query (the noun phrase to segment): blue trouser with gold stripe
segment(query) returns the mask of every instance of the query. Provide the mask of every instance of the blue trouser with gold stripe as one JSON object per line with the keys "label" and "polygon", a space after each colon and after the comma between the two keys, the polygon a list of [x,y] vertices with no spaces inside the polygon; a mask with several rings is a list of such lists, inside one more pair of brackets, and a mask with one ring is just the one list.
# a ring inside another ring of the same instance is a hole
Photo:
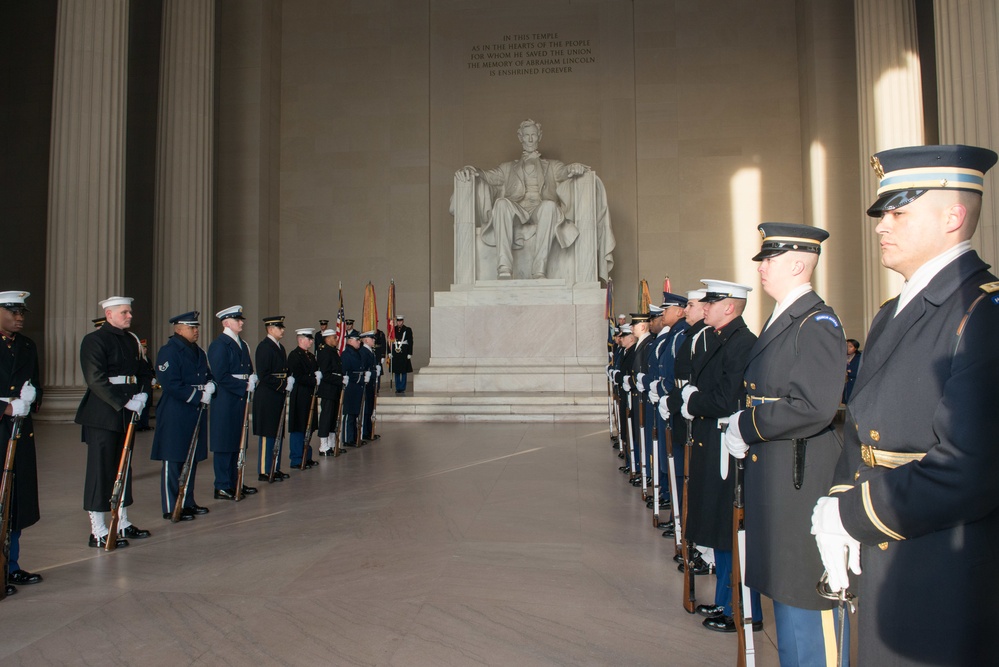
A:
{"label": "blue trouser with gold stripe", "polygon": [[[780,667],[831,667],[837,664],[837,648],[840,608],[824,611],[803,609],[781,603],[774,600],[774,609]],[[848,656],[850,648],[850,627],[848,619],[844,626],[843,649]],[[849,664],[848,658],[843,664]]]}

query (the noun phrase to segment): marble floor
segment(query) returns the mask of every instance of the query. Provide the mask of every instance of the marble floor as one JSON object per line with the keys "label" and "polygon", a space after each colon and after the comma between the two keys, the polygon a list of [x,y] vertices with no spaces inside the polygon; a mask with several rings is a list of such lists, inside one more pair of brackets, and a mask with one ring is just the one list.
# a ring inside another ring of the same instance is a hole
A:
{"label": "marble floor", "polygon": [[[383,425],[383,439],[336,459],[322,458],[318,468],[295,472],[283,483],[255,483],[261,492],[238,503],[212,500],[210,459],[200,465],[196,499],[212,511],[192,522],[173,524],[161,518],[157,464],[148,460],[153,432],[139,433],[134,461],[135,500],[129,519],[154,535],[110,554],[86,546],[90,523],[81,507],[85,450],[75,425],[37,425],[42,521],[22,534],[21,566],[46,578],[0,603],[0,665],[463,665],[734,665],[737,639],[706,630],[680,607],[682,580],[671,560],[674,545],[655,531],[640,495],[617,470],[619,462],[600,424],[395,423]],[[770,605],[765,603],[766,631],[755,634],[758,666],[777,665]],[[696,578],[704,599],[713,595],[713,576]]]}

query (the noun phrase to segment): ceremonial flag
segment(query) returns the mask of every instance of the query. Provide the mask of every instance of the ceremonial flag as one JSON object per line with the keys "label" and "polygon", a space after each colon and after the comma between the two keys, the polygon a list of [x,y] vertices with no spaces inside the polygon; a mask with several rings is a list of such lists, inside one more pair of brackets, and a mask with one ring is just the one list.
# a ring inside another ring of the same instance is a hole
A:
{"label": "ceremonial flag", "polygon": [[644,278],[640,282],[640,292],[639,313],[648,313],[651,300],[648,283]]}
{"label": "ceremonial flag", "polygon": [[664,279],[663,291],[665,300],[665,293],[672,293],[671,284],[668,274]]}
{"label": "ceremonial flag", "polygon": [[378,327],[378,315],[377,311],[375,291],[371,282],[369,281],[365,288],[362,315],[362,323],[361,332],[375,331]]}
{"label": "ceremonial flag", "polygon": [[342,354],[346,346],[346,329],[344,308],[342,286],[342,280],[339,285],[339,305],[336,322],[336,330],[338,338],[338,352]]}
{"label": "ceremonial flag", "polygon": [[395,302],[396,300],[394,278],[390,283],[387,301],[386,320],[387,318],[387,339],[390,344],[395,340],[395,327],[394,322],[396,314],[396,307]]}
{"label": "ceremonial flag", "polygon": [[613,280],[608,278],[607,282],[605,308],[605,316],[608,326],[608,335],[607,339],[608,353],[611,358],[613,354],[613,335],[615,327],[614,308]]}

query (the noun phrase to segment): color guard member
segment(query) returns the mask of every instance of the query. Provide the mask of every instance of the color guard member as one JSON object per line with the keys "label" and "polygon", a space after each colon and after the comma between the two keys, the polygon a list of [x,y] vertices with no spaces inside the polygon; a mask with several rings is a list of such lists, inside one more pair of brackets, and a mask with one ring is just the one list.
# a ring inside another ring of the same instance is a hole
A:
{"label": "color guard member", "polygon": [[315,392],[322,377],[316,357],[312,352],[315,331],[312,327],[296,329],[297,347],[288,354],[288,370],[295,381],[290,396],[288,419],[290,465],[294,468],[300,468],[304,456],[307,469],[319,464],[311,458],[312,449],[310,445],[305,452],[305,436],[311,410],[313,420],[311,426],[314,430],[317,422],[318,406],[313,406]]}
{"label": "color guard member", "polygon": [[[285,328],[283,315],[263,318],[267,334],[256,347],[254,363],[259,380],[253,399],[252,414],[254,435],[260,436],[260,444],[258,466],[258,481],[268,481],[274,459],[274,449],[280,425],[284,415],[284,410],[287,393],[294,387],[294,379],[289,376],[287,365],[287,354],[281,342]],[[282,481],[290,475],[275,468],[274,481]],[[276,460],[280,461],[280,450]]]}

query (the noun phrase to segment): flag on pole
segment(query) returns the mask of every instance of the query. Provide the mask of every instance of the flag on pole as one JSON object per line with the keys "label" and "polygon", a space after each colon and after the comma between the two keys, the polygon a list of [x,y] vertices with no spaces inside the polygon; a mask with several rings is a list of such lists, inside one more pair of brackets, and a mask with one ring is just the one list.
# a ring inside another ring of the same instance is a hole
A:
{"label": "flag on pole", "polygon": [[665,293],[672,293],[671,284],[668,274],[664,279],[663,291],[665,300]]}
{"label": "flag on pole", "polygon": [[396,306],[395,285],[394,280],[390,280],[386,311],[387,331],[387,339],[390,344],[395,340],[395,327],[394,322],[396,314]]}
{"label": "flag on pole", "polygon": [[336,330],[338,338],[338,352],[342,354],[346,346],[346,329],[344,308],[342,286],[342,280],[339,285],[339,305],[336,322]]}
{"label": "flag on pole", "polygon": [[378,317],[375,292],[374,287],[369,280],[365,288],[362,315],[362,323],[361,332],[375,331],[378,327]]}
{"label": "flag on pole", "polygon": [[613,280],[608,278],[607,282],[605,308],[605,320],[607,321],[608,331],[607,343],[608,347],[608,354],[612,359],[613,349],[613,337],[615,326],[614,307]]}
{"label": "flag on pole", "polygon": [[642,279],[640,283],[640,292],[639,313],[648,313],[651,300],[648,283],[645,279]]}

